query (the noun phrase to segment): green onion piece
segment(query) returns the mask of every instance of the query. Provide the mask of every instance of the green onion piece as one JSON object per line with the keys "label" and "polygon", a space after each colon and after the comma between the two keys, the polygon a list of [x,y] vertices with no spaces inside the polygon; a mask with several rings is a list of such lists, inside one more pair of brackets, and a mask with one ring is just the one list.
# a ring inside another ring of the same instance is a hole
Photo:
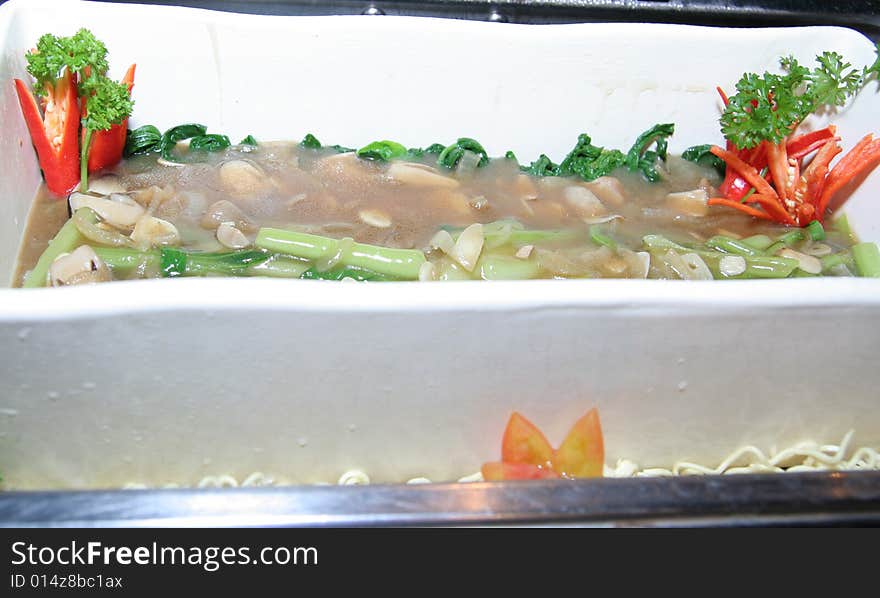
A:
{"label": "green onion piece", "polygon": [[763,252],[744,242],[721,235],[716,235],[707,240],[705,244],[708,248],[731,254],[740,255],[745,257],[749,257],[763,254]]}
{"label": "green onion piece", "polygon": [[[417,280],[421,265],[426,261],[423,252],[415,250],[389,248],[352,242],[348,251],[339,258],[342,265],[359,267],[402,280]],[[331,259],[339,250],[339,240],[306,233],[263,227],[258,233],[255,243],[256,247],[272,252],[293,256],[309,260]]]}
{"label": "green onion piece", "polygon": [[357,150],[357,156],[360,158],[370,160],[389,161],[393,159],[406,157],[407,153],[407,149],[402,145],[396,142],[387,140],[373,142]]}
{"label": "green onion piece", "polygon": [[880,249],[876,243],[868,242],[863,242],[855,245],[851,248],[852,254],[858,275],[864,277],[880,278]]}
{"label": "green onion piece", "polygon": [[826,235],[825,230],[821,223],[817,220],[814,220],[805,227],[806,231],[810,238],[814,241],[821,241],[825,239]]}
{"label": "green onion piece", "polygon": [[47,248],[41,255],[33,269],[28,272],[23,282],[22,288],[38,288],[47,286],[48,273],[52,263],[62,254],[71,252],[86,241],[79,232],[73,220],[69,219],[61,228],[55,236],[49,243]]}

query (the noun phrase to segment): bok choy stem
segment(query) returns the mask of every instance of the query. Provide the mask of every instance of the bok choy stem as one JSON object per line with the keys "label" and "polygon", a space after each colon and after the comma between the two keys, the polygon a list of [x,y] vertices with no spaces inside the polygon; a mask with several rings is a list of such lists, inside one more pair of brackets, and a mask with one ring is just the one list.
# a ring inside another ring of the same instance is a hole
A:
{"label": "bok choy stem", "polygon": [[46,286],[50,267],[56,258],[65,253],[69,253],[85,242],[72,219],[68,219],[56,235],[49,243],[47,248],[40,257],[36,265],[26,276],[23,282],[22,288],[37,288]]}
{"label": "bok choy stem", "polygon": [[341,245],[341,241],[333,238],[286,230],[263,227],[258,233],[255,243],[256,247],[275,253],[316,261],[338,257],[339,264],[370,270],[376,273],[403,280],[418,280],[420,266],[426,261],[424,254],[417,250],[389,248],[352,242],[346,251]]}

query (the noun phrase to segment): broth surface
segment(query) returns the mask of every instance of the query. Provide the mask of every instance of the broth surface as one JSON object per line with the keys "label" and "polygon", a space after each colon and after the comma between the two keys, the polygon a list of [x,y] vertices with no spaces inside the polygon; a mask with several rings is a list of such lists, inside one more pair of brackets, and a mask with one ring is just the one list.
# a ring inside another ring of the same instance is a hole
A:
{"label": "broth surface", "polygon": [[[604,277],[689,278],[664,258],[664,250],[644,247],[644,235],[658,235],[675,243],[692,246],[717,235],[738,239],[760,234],[775,238],[791,229],[752,218],[727,208],[705,206],[705,198],[714,195],[719,180],[715,171],[671,156],[664,166],[664,179],[656,184],[623,169],[589,183],[575,178],[528,176],[512,160],[496,159],[484,167],[451,171],[437,165],[436,155],[427,154],[419,161],[370,161],[353,154],[305,148],[294,142],[273,142],[252,146],[233,146],[217,153],[183,151],[187,163],[176,164],[157,159],[156,154],[132,157],[91,183],[95,191],[124,193],[152,216],[172,224],[180,238],[170,243],[190,251],[219,252],[252,247],[258,230],[267,226],[391,248],[423,250],[433,269],[426,279]],[[34,202],[14,282],[18,287],[67,217],[67,203],[42,191]],[[462,230],[477,222],[487,226],[480,263],[470,271],[438,245],[437,232],[445,229],[455,241]],[[112,279],[160,276],[156,260],[145,260],[138,268],[113,268]],[[831,233],[826,243],[833,252],[850,245],[851,238]],[[132,227],[103,222],[98,225],[128,236]],[[152,252],[165,241],[144,244],[142,240],[129,246]],[[533,231],[553,234],[511,235],[511,231]],[[323,268],[320,260],[302,266]],[[222,222],[227,236],[217,233]],[[256,268],[246,274],[264,274]]]}

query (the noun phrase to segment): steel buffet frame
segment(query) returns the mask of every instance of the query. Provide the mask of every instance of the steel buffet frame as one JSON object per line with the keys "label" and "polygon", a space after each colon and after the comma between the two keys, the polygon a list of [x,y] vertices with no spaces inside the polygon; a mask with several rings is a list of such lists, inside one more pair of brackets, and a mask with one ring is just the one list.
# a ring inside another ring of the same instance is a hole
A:
{"label": "steel buffet frame", "polygon": [[325,527],[350,526],[468,526],[497,525],[536,526],[662,526],[681,527],[795,525],[804,526],[880,526],[880,472],[860,471],[639,478],[606,478],[597,480],[361,486],[302,486],[258,488],[19,492],[0,493],[0,527],[211,527],[294,526]]}

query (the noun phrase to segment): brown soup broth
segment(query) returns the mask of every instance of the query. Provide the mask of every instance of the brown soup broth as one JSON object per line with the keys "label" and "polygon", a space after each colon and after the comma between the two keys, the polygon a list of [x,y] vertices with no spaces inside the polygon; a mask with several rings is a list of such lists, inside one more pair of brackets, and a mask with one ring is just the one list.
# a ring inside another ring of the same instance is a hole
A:
{"label": "brown soup broth", "polygon": [[[535,177],[523,174],[512,160],[499,159],[465,173],[439,168],[435,155],[427,154],[418,161],[372,161],[358,158],[355,154],[305,148],[294,142],[269,142],[254,146],[234,146],[215,153],[184,151],[185,164],[167,163],[153,155],[131,157],[106,174],[93,177],[93,187],[126,193],[146,209],[146,213],[170,222],[179,230],[181,248],[202,251],[229,251],[218,239],[217,228],[221,222],[232,222],[251,244],[260,227],[282,228],[388,247],[424,250],[440,271],[457,270],[430,242],[441,227],[455,232],[472,224],[514,220],[525,229],[565,231],[567,235],[530,242],[525,254],[519,245],[491,247],[492,253],[538,261],[537,277],[643,277],[620,253],[644,251],[641,238],[646,234],[661,235],[677,243],[694,245],[720,233],[737,239],[763,233],[775,239],[787,228],[751,218],[728,208],[707,207],[704,202],[670,198],[670,194],[704,190],[703,198],[714,195],[720,181],[715,171],[672,156],[663,166],[664,180],[654,183],[624,169],[592,182],[562,177]],[[15,281],[17,286],[68,216],[67,203],[42,191],[36,199],[26,230]],[[617,244],[606,251],[589,236],[590,226],[597,226]],[[652,258],[648,278],[676,277]],[[159,272],[143,269],[113,278],[157,276]],[[847,242],[831,236],[827,242],[837,248]],[[480,278],[478,271],[465,277]]]}

